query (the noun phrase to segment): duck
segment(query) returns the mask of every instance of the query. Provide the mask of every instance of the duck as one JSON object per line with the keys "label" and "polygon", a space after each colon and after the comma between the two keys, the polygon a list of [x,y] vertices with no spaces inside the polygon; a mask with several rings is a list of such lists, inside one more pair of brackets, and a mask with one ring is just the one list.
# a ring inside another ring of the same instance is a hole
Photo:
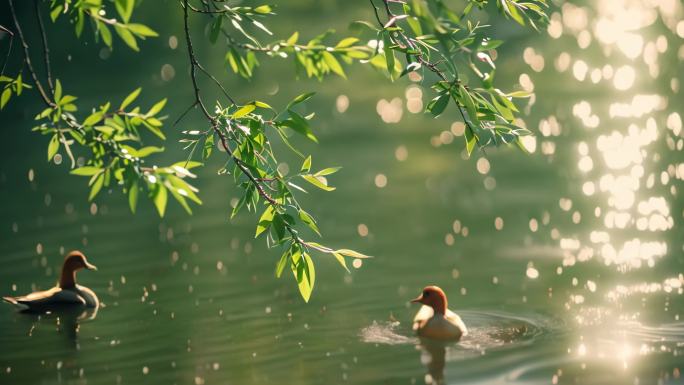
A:
{"label": "duck", "polygon": [[76,283],[76,274],[80,269],[97,270],[97,267],[89,262],[83,253],[79,251],[71,251],[65,257],[63,264],[59,281],[56,286],[48,290],[42,291],[37,291],[26,295],[17,297],[7,296],[3,297],[4,301],[15,306],[21,310],[26,311],[43,311],[54,307],[66,305],[77,305],[91,308],[95,308],[99,307],[99,300],[94,291],[86,287]]}
{"label": "duck", "polygon": [[468,332],[465,324],[459,316],[448,308],[447,296],[441,288],[437,286],[431,285],[424,288],[420,296],[410,301],[412,303],[418,303],[423,304],[413,319],[413,329],[419,337],[423,337],[435,340],[450,341],[457,341],[467,334]]}

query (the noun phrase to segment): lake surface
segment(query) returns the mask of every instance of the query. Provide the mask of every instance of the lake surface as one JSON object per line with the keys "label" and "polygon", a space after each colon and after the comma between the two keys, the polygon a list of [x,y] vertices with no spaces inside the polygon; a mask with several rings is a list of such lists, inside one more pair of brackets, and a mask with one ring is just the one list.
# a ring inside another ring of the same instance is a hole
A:
{"label": "lake surface", "polygon": [[[533,151],[529,156],[510,148],[492,149],[465,159],[456,110],[436,120],[411,111],[419,97],[426,104],[430,92],[407,80],[391,84],[368,68],[356,66],[349,70],[350,82],[334,79],[323,84],[304,80],[290,82],[292,63],[265,62],[253,83],[238,81],[225,74],[218,49],[199,44],[210,68],[243,100],[270,93],[275,106],[308,89],[319,92],[313,102],[321,145],[302,144],[318,165],[344,167],[333,179],[335,193],[310,193],[301,203],[317,216],[326,245],[352,248],[374,256],[346,274],[332,258],[316,256],[318,277],[311,301],[305,305],[289,275],[277,280],[273,273],[279,254],[253,238],[256,217],[245,212],[229,222],[230,200],[238,195],[229,178],[215,176],[219,158],[200,171],[199,187],[205,204],[189,217],[175,204],[161,220],[146,200],[134,216],[118,191],[102,194],[90,205],[84,179],[68,176],[68,165],[45,163],[46,140],[28,130],[38,102],[26,96],[1,114],[5,136],[0,145],[0,294],[13,296],[53,285],[64,253],[80,248],[100,270],[80,272],[79,281],[97,292],[103,304],[95,313],[70,312],[35,315],[17,313],[9,306],[0,306],[0,383],[5,384],[560,384],[684,384],[684,232],[682,103],[683,11],[680,1],[622,1],[570,2],[554,9],[549,31],[529,34],[508,23],[497,23],[497,34],[511,39],[500,51],[497,76],[503,88],[533,89],[537,97],[521,104],[527,126],[537,134],[525,144]],[[76,43],[64,32],[65,50],[55,52],[54,65],[80,98],[98,103],[101,93],[124,96],[141,82],[151,103],[155,95],[168,95],[171,121],[181,113],[191,98],[182,41],[174,51],[168,43],[179,35],[180,14],[168,16],[168,25],[154,22],[155,8],[145,1],[140,16],[161,34],[141,47],[157,53],[156,59],[129,66],[139,58],[119,45],[111,55],[92,44]],[[449,294],[449,307],[461,315],[471,332],[459,344],[437,345],[418,341],[409,329],[417,307],[408,303],[426,284],[438,284]],[[371,17],[368,9],[347,3],[299,1],[281,5],[280,13],[318,32],[333,26],[343,33],[348,20]],[[77,72],[69,63],[98,57],[91,69]],[[192,115],[178,130],[202,127],[202,118]],[[292,22],[272,26],[278,36],[289,36]],[[172,140],[165,145],[177,153]]]}

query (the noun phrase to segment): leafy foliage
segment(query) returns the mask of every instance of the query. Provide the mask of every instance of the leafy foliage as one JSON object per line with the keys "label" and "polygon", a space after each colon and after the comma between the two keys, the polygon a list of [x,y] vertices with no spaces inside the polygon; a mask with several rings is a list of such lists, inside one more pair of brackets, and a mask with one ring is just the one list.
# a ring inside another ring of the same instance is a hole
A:
{"label": "leafy foliage", "polygon": [[15,79],[5,76],[0,76],[0,83],[5,85],[2,85],[2,90],[0,94],[0,109],[3,109],[13,95],[19,96],[24,89],[28,89],[33,88],[27,84],[22,81],[22,75],[19,73]]}
{"label": "leafy foliage", "polygon": [[[140,190],[145,188],[161,216],[165,214],[168,192],[176,199],[187,212],[192,212],[187,200],[202,204],[197,194],[198,190],[185,180],[196,177],[189,170],[202,164],[195,162],[179,162],[167,167],[148,166],[145,161],[146,157],[165,150],[161,147],[143,146],[143,135],[145,131],[163,140],[165,137],[161,129],[163,123],[158,115],[166,104],[166,99],[159,101],[144,113],[139,106],[131,108],[142,89],[137,89],[127,96],[117,109],[108,102],[96,109],[80,122],[73,113],[77,113],[76,96],[62,94],[62,87],[58,78],[54,95],[54,105],[43,110],[35,119],[41,123],[33,130],[51,137],[48,147],[47,156],[49,162],[62,147],[70,158],[72,166],[71,174],[89,178],[88,185],[90,189],[89,200],[93,200],[103,188],[118,185],[127,193],[131,210],[135,212]],[[82,164],[77,164],[72,148],[76,143],[79,150],[85,150]]]}
{"label": "leafy foliage", "polygon": [[139,51],[138,40],[143,40],[149,37],[157,37],[158,35],[154,30],[143,24],[129,22],[136,4],[136,0],[117,0],[111,1],[114,5],[119,18],[102,16],[108,14],[108,8],[102,0],[51,0],[50,17],[54,23],[61,15],[67,15],[70,22],[74,25],[76,36],[81,37],[87,18],[91,21],[96,38],[101,39],[103,43],[111,49],[113,44],[112,29],[126,45],[135,51]]}
{"label": "leafy foliage", "polygon": [[[254,236],[264,238],[268,247],[283,250],[274,274],[279,278],[289,266],[303,300],[309,301],[316,281],[314,254],[330,255],[348,272],[347,258],[369,258],[364,254],[348,249],[336,249],[305,239],[310,236],[321,236],[321,231],[314,216],[298,203],[297,194],[312,190],[335,191],[330,181],[339,167],[315,167],[313,159],[295,146],[293,135],[318,143],[312,123],[315,114],[302,114],[300,106],[315,95],[309,92],[293,98],[284,108],[275,109],[263,101],[237,102],[218,80],[204,68],[194,53],[188,15],[203,17],[208,26],[207,39],[216,44],[225,44],[226,69],[245,78],[252,78],[260,64],[259,57],[291,59],[298,75],[323,80],[331,74],[347,79],[346,67],[358,61],[384,73],[394,82],[413,72],[419,72],[434,94],[425,111],[438,118],[451,106],[457,109],[466,124],[466,148],[469,154],[477,147],[516,143],[530,132],[517,125],[518,110],[512,99],[529,96],[521,91],[505,92],[494,86],[496,48],[504,42],[487,37],[488,26],[480,24],[473,13],[474,9],[486,10],[489,0],[467,0],[457,12],[441,0],[369,0],[375,22],[359,21],[352,23],[353,36],[336,37],[334,31],[327,31],[309,40],[301,40],[298,30],[285,38],[276,38],[264,22],[275,15],[273,6],[233,6],[222,0],[181,1],[194,100],[179,121],[191,110],[198,110],[206,117],[207,125],[204,129],[185,131],[181,143],[188,153],[186,159],[164,167],[148,164],[148,157],[166,149],[159,145],[144,145],[151,139],[164,141],[164,98],[145,110],[135,103],[142,89],[133,90],[118,106],[108,101],[86,114],[79,113],[76,97],[65,93],[59,80],[52,82],[47,46],[41,18],[38,24],[42,34],[49,89],[44,88],[30,61],[28,45],[16,17],[12,0],[8,0],[24,50],[24,64],[15,77],[1,76],[0,109],[4,107],[13,95],[20,95],[23,89],[36,87],[47,107],[35,117],[39,124],[33,130],[49,137],[46,156],[50,160],[63,150],[71,161],[72,174],[88,178],[89,200],[95,199],[103,188],[120,188],[127,196],[131,211],[135,212],[141,191],[145,192],[162,217],[165,213],[169,198],[175,199],[188,213],[192,213],[191,203],[200,204],[199,191],[188,181],[196,177],[191,170],[202,165],[212,156],[224,156],[225,162],[217,174],[230,177],[243,193],[233,208],[231,218],[244,209],[259,216]],[[140,40],[158,35],[150,27],[131,21],[137,0],[50,0],[49,12],[53,22],[64,16],[73,24],[77,37],[82,35],[86,21],[90,22],[95,38],[112,48],[112,29],[127,46],[136,51],[140,50]],[[521,25],[536,29],[547,21],[544,0],[496,0],[496,6],[501,14]],[[279,161],[271,143],[275,137],[303,160],[298,172],[285,174],[278,169]],[[204,73],[224,94],[209,111],[198,86],[197,71]],[[35,83],[28,86],[21,78],[26,67]],[[264,44],[263,36],[272,41]]]}

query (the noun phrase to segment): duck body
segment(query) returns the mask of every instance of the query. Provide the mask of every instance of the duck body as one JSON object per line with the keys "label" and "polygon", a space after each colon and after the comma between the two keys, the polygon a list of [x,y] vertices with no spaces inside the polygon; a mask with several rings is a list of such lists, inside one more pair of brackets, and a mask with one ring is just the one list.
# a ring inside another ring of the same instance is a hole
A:
{"label": "duck body", "polygon": [[410,302],[423,304],[413,320],[413,329],[418,336],[437,340],[450,341],[457,341],[468,333],[466,325],[458,315],[447,308],[447,300],[443,290],[436,286],[429,286],[423,289],[422,295]]}
{"label": "duck body", "polygon": [[48,290],[34,292],[23,296],[13,297],[3,297],[3,300],[23,310],[45,310],[63,305],[79,305],[89,307],[99,307],[99,299],[93,291],[85,286],[76,285],[71,288],[63,288],[56,286]]}
{"label": "duck body", "polygon": [[461,318],[455,313],[448,309],[444,314],[438,314],[429,306],[423,305],[414,318],[413,323],[413,329],[418,336],[428,338],[439,340],[447,340],[458,341],[463,336],[467,335],[467,329]]}
{"label": "duck body", "polygon": [[76,284],[75,277],[78,270],[83,269],[96,270],[96,267],[88,262],[83,254],[77,251],[68,254],[65,258],[63,265],[59,283],[54,287],[48,290],[34,292],[23,296],[13,297],[8,296],[3,298],[4,301],[13,305],[22,310],[29,311],[42,311],[47,310],[61,306],[67,306],[74,305],[97,308],[99,305],[99,300],[96,294],[90,289],[84,286]]}

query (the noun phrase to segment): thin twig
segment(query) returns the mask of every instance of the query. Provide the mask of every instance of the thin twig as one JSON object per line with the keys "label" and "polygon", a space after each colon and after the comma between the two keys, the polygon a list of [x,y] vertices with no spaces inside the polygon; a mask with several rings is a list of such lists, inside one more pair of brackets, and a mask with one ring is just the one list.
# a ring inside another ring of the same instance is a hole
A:
{"label": "thin twig", "polygon": [[209,72],[199,63],[197,63],[197,67],[207,76],[214,81],[217,86],[221,89],[225,96],[229,99],[232,104],[237,105],[237,104],[233,98],[229,95],[227,91],[214,75],[213,75]]}
{"label": "thin twig", "polygon": [[179,122],[196,106],[197,106],[197,102],[195,101],[176,119],[172,126],[172,127],[176,127]]}
{"label": "thin twig", "polygon": [[9,45],[8,50],[3,63],[2,68],[0,71],[0,76],[3,76],[7,63],[8,63],[12,48],[13,45],[14,33],[8,29],[1,25],[0,26],[0,30],[8,34],[9,36]]}
{"label": "thin twig", "polygon": [[32,78],[45,104],[46,104],[50,107],[56,107],[55,103],[51,100],[40,82],[34,69],[30,59],[29,48],[28,44],[24,36],[17,17],[13,2],[13,0],[8,0],[10,11],[12,15],[16,30],[22,45],[24,58],[29,71]]}
{"label": "thin twig", "polygon": [[43,53],[48,84],[49,88],[54,96],[55,91],[54,86],[52,79],[51,67],[50,62],[50,57],[46,34],[44,25],[40,10],[38,4],[38,0],[34,0],[35,12],[37,16],[39,29],[40,31],[43,48]]}

